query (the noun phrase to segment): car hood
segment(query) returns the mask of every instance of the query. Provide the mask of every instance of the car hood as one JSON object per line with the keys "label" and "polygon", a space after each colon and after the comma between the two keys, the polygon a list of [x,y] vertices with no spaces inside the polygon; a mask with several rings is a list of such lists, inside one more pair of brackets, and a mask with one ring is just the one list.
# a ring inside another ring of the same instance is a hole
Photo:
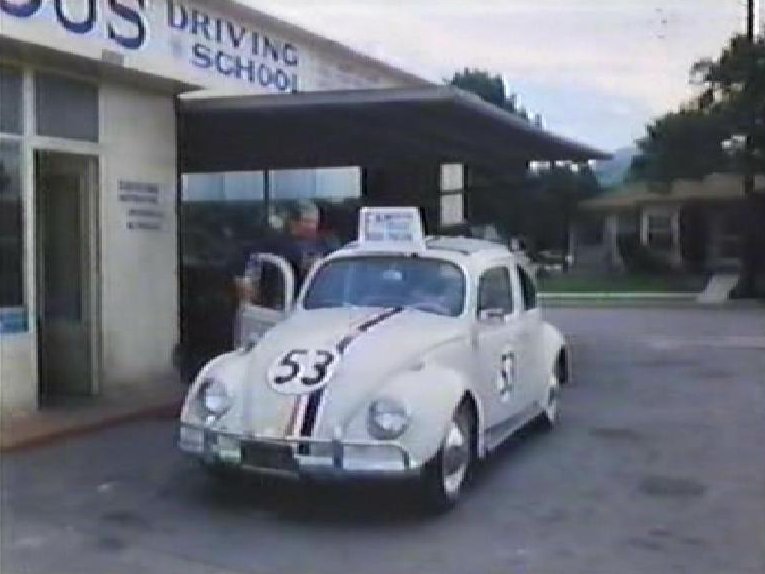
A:
{"label": "car hood", "polygon": [[[427,352],[464,335],[464,324],[460,319],[409,309],[343,308],[299,311],[269,331],[248,354],[241,378],[232,388],[240,405],[238,422],[244,432],[258,436],[332,438],[338,427],[344,429],[352,417],[383,391],[386,382],[399,372],[421,368]],[[299,395],[278,393],[268,381],[268,369],[286,353],[295,349],[331,349],[337,352],[338,359],[333,372],[321,390]]]}

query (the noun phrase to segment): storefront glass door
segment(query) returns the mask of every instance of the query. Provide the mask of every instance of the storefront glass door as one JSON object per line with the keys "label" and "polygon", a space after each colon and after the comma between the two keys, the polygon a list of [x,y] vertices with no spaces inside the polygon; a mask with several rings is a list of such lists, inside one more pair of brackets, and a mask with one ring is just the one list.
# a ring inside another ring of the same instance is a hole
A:
{"label": "storefront glass door", "polygon": [[46,402],[61,396],[93,394],[94,388],[94,350],[92,329],[94,324],[93,282],[95,277],[93,261],[92,234],[95,227],[92,207],[96,182],[97,158],[93,157],[38,150],[35,156],[35,170],[38,318],[38,359],[41,401]]}

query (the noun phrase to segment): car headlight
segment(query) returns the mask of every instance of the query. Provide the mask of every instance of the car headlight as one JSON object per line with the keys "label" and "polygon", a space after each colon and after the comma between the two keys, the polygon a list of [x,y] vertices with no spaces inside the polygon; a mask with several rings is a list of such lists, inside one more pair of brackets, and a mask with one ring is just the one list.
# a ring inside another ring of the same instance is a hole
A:
{"label": "car headlight", "polygon": [[369,433],[376,439],[385,440],[391,440],[397,438],[402,435],[409,425],[410,419],[410,415],[407,408],[400,403],[391,399],[378,399],[371,404],[369,409],[368,424]]}
{"label": "car headlight", "polygon": [[198,399],[201,409],[205,415],[212,415],[219,417],[226,413],[232,407],[232,400],[226,389],[225,385],[219,380],[212,378],[206,378],[202,383],[198,392]]}

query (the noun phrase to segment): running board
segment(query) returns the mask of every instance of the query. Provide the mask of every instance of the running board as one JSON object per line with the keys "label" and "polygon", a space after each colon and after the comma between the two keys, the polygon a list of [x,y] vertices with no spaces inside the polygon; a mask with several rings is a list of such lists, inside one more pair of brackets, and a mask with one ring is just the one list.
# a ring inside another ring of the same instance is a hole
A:
{"label": "running board", "polygon": [[528,424],[545,411],[538,403],[534,403],[522,411],[501,422],[486,429],[484,433],[484,454],[487,454],[499,446],[513,434]]}

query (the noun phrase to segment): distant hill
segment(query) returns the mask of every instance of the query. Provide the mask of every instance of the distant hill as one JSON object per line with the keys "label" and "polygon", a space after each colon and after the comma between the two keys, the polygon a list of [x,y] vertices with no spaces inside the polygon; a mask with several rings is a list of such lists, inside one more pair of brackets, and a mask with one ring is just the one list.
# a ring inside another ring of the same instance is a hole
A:
{"label": "distant hill", "polygon": [[638,149],[634,147],[623,147],[612,152],[613,159],[606,161],[598,161],[594,170],[594,174],[602,187],[609,188],[617,186],[624,182],[630,168],[633,157],[639,153]]}

